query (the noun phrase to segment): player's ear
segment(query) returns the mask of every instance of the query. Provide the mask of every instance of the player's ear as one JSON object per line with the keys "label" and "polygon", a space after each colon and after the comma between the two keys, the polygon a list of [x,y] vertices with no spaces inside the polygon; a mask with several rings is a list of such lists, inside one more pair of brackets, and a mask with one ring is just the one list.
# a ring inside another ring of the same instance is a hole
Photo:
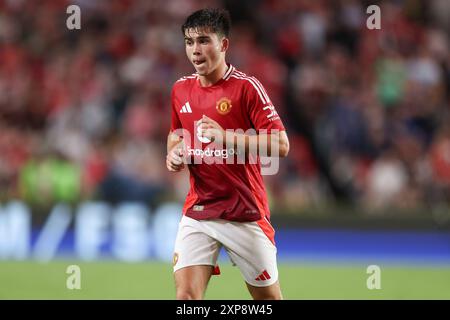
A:
{"label": "player's ear", "polygon": [[226,52],[228,50],[229,44],[229,39],[227,37],[223,37],[221,41],[222,46],[221,51],[222,52]]}

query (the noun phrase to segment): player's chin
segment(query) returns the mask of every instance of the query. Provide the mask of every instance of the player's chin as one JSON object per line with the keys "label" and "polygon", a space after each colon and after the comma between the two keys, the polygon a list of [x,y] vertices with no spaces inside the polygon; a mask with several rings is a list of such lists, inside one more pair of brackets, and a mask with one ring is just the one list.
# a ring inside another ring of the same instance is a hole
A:
{"label": "player's chin", "polygon": [[195,64],[193,64],[196,71],[198,75],[203,76],[205,76],[209,74],[208,70],[209,69],[205,67],[207,66],[199,66]]}
{"label": "player's chin", "polygon": [[205,69],[201,68],[200,70],[200,68],[196,68],[197,74],[201,76],[207,76],[208,74],[208,73]]}

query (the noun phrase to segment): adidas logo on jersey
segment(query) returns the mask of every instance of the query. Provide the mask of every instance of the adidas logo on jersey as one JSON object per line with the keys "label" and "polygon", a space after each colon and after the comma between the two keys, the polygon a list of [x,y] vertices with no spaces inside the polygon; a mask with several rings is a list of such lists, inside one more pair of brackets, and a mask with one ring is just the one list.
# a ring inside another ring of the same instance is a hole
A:
{"label": "adidas logo on jersey", "polygon": [[180,113],[192,113],[192,110],[188,101],[187,103],[186,101],[185,106],[184,104],[180,110]]}

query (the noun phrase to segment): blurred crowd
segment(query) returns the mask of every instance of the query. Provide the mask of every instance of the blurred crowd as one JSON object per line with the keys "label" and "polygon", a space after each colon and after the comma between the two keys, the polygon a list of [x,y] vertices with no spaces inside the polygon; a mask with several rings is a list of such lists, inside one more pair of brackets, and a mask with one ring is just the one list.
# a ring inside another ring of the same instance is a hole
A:
{"label": "blurred crowd", "polygon": [[[450,4],[448,0],[361,1],[257,0],[200,1],[190,0],[80,0],[76,1],[56,0],[40,1],[0,0],[0,201],[18,197],[38,206],[59,201],[76,202],[82,199],[99,199],[114,202],[133,200],[154,204],[168,199],[183,200],[188,188],[188,173],[172,174],[165,169],[166,142],[170,121],[170,93],[173,81],[195,71],[186,58],[180,26],[189,13],[203,7],[224,7],[230,10],[233,23],[228,61],[242,71],[255,76],[262,82],[286,125],[291,144],[289,156],[281,161],[279,174],[265,177],[273,211],[295,211],[330,203],[346,203],[373,212],[388,208],[415,209],[450,205],[450,56],[449,52]],[[81,7],[81,30],[68,30],[66,7],[75,3]],[[366,7],[377,3],[381,9],[381,30],[368,30]]]}

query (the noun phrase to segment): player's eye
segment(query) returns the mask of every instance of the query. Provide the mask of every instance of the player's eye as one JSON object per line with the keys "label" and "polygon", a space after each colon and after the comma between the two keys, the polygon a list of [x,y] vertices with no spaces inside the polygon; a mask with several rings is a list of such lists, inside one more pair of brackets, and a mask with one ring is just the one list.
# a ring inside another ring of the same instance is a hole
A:
{"label": "player's eye", "polygon": [[192,40],[185,40],[186,45],[191,46],[192,46],[193,42]]}
{"label": "player's eye", "polygon": [[209,43],[209,39],[205,38],[201,38],[203,39],[200,39],[200,43],[202,44],[206,44]]}

